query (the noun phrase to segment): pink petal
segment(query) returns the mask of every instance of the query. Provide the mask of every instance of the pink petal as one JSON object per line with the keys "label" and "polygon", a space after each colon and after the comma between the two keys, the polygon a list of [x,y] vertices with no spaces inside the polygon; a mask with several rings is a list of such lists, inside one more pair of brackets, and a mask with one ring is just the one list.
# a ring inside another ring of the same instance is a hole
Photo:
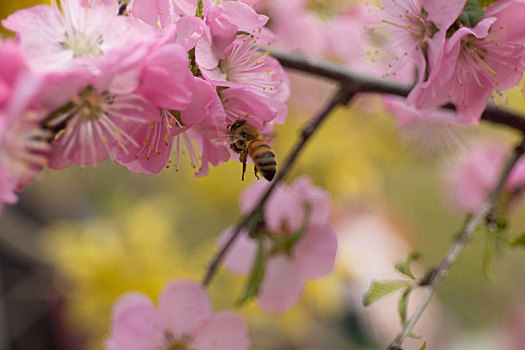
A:
{"label": "pink petal", "polygon": [[295,179],[290,189],[290,192],[297,197],[301,204],[307,202],[311,210],[310,217],[310,223],[325,223],[329,218],[331,211],[331,200],[329,194],[324,190],[313,185],[310,177],[304,175]]}
{"label": "pink petal", "polygon": [[167,109],[180,110],[186,108],[192,98],[193,76],[188,67],[189,63],[188,57],[186,52],[180,45],[170,44],[161,47],[148,57],[141,75],[142,83],[139,90],[144,96],[158,107]]}
{"label": "pink petal", "polygon": [[25,59],[20,49],[14,42],[10,41],[5,42],[0,44],[0,62],[3,62],[0,66],[0,80],[10,85],[14,85],[16,79],[20,71],[26,67]]}
{"label": "pink petal", "polygon": [[53,6],[47,5],[39,5],[26,9],[20,10],[8,16],[2,23],[4,27],[14,32],[24,33],[21,35],[31,35],[28,33],[41,33],[38,35],[44,35],[59,38],[63,37],[64,30],[61,19],[58,17],[58,13]]}
{"label": "pink petal", "polygon": [[239,198],[239,205],[243,213],[247,213],[253,209],[269,186],[269,182],[258,181],[254,181],[243,190]]}
{"label": "pink petal", "polygon": [[216,7],[223,9],[225,17],[233,24],[237,26],[239,31],[251,32],[262,27],[266,24],[268,20],[267,16],[257,14],[253,8],[241,2],[237,1],[226,1]]}
{"label": "pink petal", "polygon": [[229,121],[232,122],[237,118],[244,117],[251,124],[257,126],[260,132],[266,123],[278,119],[283,119],[282,115],[287,113],[286,105],[270,97],[262,91],[247,87],[233,87],[223,91],[222,96],[225,110],[229,117]]}
{"label": "pink petal", "polygon": [[140,292],[128,292],[120,296],[115,302],[112,307],[111,312],[111,320],[118,320],[128,309],[132,309],[136,307],[142,306],[155,308],[154,304],[150,297],[144,293]]}
{"label": "pink petal", "polygon": [[165,323],[169,325],[169,329],[176,339],[185,334],[192,335],[200,324],[211,315],[211,304],[206,290],[200,285],[191,281],[177,280],[169,283],[162,291],[159,298],[159,309]]}
{"label": "pink petal", "polygon": [[214,314],[203,322],[195,334],[195,340],[191,345],[192,349],[199,350],[248,350],[250,342],[246,325],[243,319],[235,313],[231,312],[219,312]]}
{"label": "pink petal", "polygon": [[277,189],[275,189],[267,202],[264,209],[267,227],[273,232],[293,232],[301,227],[305,217],[305,209],[303,203],[296,193],[294,193],[287,188],[280,185]]}
{"label": "pink petal", "polygon": [[113,317],[111,327],[111,334],[106,344],[108,349],[113,350],[141,350],[154,348],[158,346],[163,336],[163,329],[160,316],[152,303],[147,303],[143,297],[139,297],[135,294],[129,295],[125,294],[118,300],[113,312]]}
{"label": "pink petal", "polygon": [[[251,239],[248,235],[246,231],[241,231],[240,235],[232,245],[224,260],[224,264],[227,270],[232,273],[242,275],[247,274],[252,270],[253,262],[257,252],[258,246],[255,240]],[[220,248],[224,246],[232,235],[232,229],[231,227],[222,232],[218,239],[217,244]]]}
{"label": "pink petal", "polygon": [[192,126],[200,123],[211,116],[215,112],[217,107],[216,105],[221,103],[216,91],[210,83],[198,77],[193,77],[194,91],[191,102],[189,104],[185,109],[181,111],[181,119],[184,124],[188,126]]}
{"label": "pink petal", "polygon": [[196,44],[198,40],[202,37],[204,30],[204,23],[200,18],[187,16],[182,18],[176,23],[175,43],[179,44],[187,51],[191,50]]}
{"label": "pink petal", "polygon": [[506,184],[507,188],[511,189],[512,190],[516,190],[521,188],[524,187],[525,183],[525,161],[522,157],[517,163],[511,173],[508,179]]}
{"label": "pink petal", "polygon": [[434,23],[439,29],[443,29],[445,31],[454,23],[461,13],[465,5],[466,0],[450,0],[446,1],[426,0],[421,0],[421,4],[428,14],[427,20]]}
{"label": "pink petal", "polygon": [[337,240],[336,233],[332,227],[326,224],[318,224],[308,228],[304,235],[294,248],[292,254],[294,258],[296,266],[300,274],[304,278],[313,279],[328,275],[333,271],[337,247]]}
{"label": "pink petal", "polygon": [[260,292],[257,298],[259,304],[266,312],[275,313],[283,313],[289,309],[299,301],[302,294],[304,281],[292,260],[280,254],[268,262],[265,269],[265,276],[260,288]]}
{"label": "pink petal", "polygon": [[166,26],[170,23],[172,23],[174,19],[171,14],[170,9],[170,0],[131,0],[127,7],[127,12],[132,16],[139,19],[148,24],[156,28],[159,21],[161,26]]}
{"label": "pink petal", "polygon": [[195,48],[196,58],[196,62],[201,69],[206,69],[211,70],[215,69],[218,65],[220,58],[216,57],[211,44],[211,39],[201,38],[197,43]]}

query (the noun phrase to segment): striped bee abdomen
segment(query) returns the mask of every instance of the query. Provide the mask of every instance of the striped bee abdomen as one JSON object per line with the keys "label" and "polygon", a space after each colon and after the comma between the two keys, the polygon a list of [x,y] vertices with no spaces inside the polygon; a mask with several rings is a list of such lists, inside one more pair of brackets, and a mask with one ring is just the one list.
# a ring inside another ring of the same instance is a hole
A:
{"label": "striped bee abdomen", "polygon": [[263,176],[263,177],[269,181],[271,181],[275,175],[276,171],[277,162],[274,154],[271,148],[267,143],[260,139],[257,139],[249,143],[248,147],[248,151],[254,163],[256,168]]}

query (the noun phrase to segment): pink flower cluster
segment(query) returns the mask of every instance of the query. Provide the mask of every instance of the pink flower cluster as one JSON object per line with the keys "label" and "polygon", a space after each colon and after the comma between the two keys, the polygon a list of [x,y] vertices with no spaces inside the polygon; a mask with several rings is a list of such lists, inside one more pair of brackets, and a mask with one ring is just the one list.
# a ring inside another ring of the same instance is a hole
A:
{"label": "pink flower cluster", "polygon": [[[324,190],[314,187],[308,177],[299,177],[290,186],[280,185],[271,195],[264,208],[264,215],[266,226],[264,240],[265,249],[268,255],[264,272],[264,279],[261,284],[257,298],[262,308],[268,312],[283,313],[299,301],[306,281],[328,275],[334,267],[337,245],[336,231],[327,223],[329,218],[331,205],[328,195]],[[235,242],[225,260],[226,268],[233,273],[246,274],[250,272],[258,249],[257,242],[249,238],[248,233],[244,232]],[[244,212],[251,210],[267,187],[267,183],[258,182],[245,189],[240,198],[240,206]],[[303,228],[299,240],[289,249],[278,249],[278,242],[290,237]],[[221,234],[219,245],[223,244],[231,235],[231,227]]]}
{"label": "pink flower cluster", "polygon": [[[451,102],[456,106],[459,122],[477,122],[494,92],[514,87],[520,80],[525,70],[525,61],[523,57],[525,50],[525,23],[521,19],[525,13],[525,3],[517,0],[500,0],[493,3],[485,9],[478,7],[474,12],[470,11],[464,12],[466,0],[443,1],[421,0],[382,0],[378,13],[381,26],[390,30],[391,38],[387,51],[391,54],[390,71],[394,71],[408,62],[412,62],[417,68],[419,78],[408,99],[413,106],[424,109],[435,108]],[[474,20],[477,14],[482,16],[478,21]]]}
{"label": "pink flower cluster", "polygon": [[112,311],[111,334],[106,344],[108,350],[136,350],[165,349],[196,350],[248,350],[250,342],[247,333],[247,328],[242,318],[235,313],[226,311],[212,313],[210,299],[204,288],[194,282],[182,280],[175,280],[168,283],[160,295],[157,309],[149,297],[140,292],[128,292],[120,297],[115,303]]}
{"label": "pink flower cluster", "polygon": [[[454,167],[446,172],[445,176],[448,188],[448,193],[452,193],[454,201],[458,203],[460,207],[469,212],[475,212],[483,202],[490,191],[495,185],[500,175],[506,159],[510,154],[511,149],[507,143],[494,141],[491,142],[479,140],[471,143],[466,151],[460,154]],[[521,192],[525,187],[525,159],[521,158],[511,172],[505,184],[504,189],[509,192],[517,194]]]}
{"label": "pink flower cluster", "polygon": [[[242,1],[150,0],[130,1],[125,15],[120,15],[118,0],[55,0],[52,5],[41,5],[19,11],[2,21],[3,26],[17,34],[16,44],[6,42],[0,46],[3,67],[0,73],[0,114],[5,121],[2,125],[2,141],[7,145],[0,150],[11,154],[2,158],[1,180],[2,186],[2,202],[13,202],[12,188],[34,177],[45,162],[53,169],[64,169],[72,164],[93,165],[109,157],[136,173],[149,175],[171,166],[178,168],[182,148],[186,148],[197,176],[206,174],[210,163],[215,166],[231,157],[226,126],[238,118],[244,118],[258,128],[268,132],[274,122],[283,123],[287,115],[286,99],[289,93],[288,79],[280,64],[262,49],[276,39],[264,26],[268,20]],[[39,126],[53,131],[48,142],[36,143]],[[13,155],[12,150],[22,153]]]}

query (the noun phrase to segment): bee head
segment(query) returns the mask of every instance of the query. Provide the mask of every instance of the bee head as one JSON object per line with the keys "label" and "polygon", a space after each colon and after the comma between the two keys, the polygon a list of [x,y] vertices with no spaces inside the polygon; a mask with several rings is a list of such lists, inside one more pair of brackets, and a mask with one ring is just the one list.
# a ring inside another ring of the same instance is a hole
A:
{"label": "bee head", "polygon": [[228,130],[232,131],[232,132],[236,130],[240,127],[247,123],[245,122],[247,121],[240,119],[229,125],[228,126]]}

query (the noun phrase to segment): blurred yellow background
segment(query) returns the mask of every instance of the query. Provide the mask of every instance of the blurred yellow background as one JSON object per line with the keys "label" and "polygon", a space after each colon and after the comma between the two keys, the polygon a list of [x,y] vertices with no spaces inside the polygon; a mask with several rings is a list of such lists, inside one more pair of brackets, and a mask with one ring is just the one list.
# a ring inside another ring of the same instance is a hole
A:
{"label": "blurred yellow background", "polygon": [[[240,192],[252,179],[251,174],[244,183],[240,181],[241,164],[233,160],[210,170],[210,174],[202,178],[194,178],[189,164],[179,172],[169,169],[152,177],[135,175],[108,160],[95,171],[73,167],[64,171],[46,171],[21,194],[21,204],[43,222],[43,228],[35,237],[45,258],[55,270],[54,289],[65,298],[65,306],[61,311],[66,319],[67,331],[79,335],[87,349],[102,349],[108,332],[110,308],[115,299],[126,290],[141,290],[155,299],[168,280],[176,278],[201,279],[215,248],[215,241],[219,234],[239,218],[238,197]],[[331,116],[307,146],[291,176],[308,173],[316,185],[328,189],[333,199],[333,224],[340,228],[345,220],[355,220],[365,213],[376,219],[403,247],[395,261],[401,261],[409,251],[416,249],[424,254],[421,272],[442,257],[465,216],[451,204],[443,187],[442,174],[455,155],[421,150],[399,133],[392,118],[382,110],[380,98],[366,96],[349,108],[340,108]],[[286,315],[265,315],[253,302],[238,309],[235,302],[243,287],[244,280],[222,271],[209,289],[216,309],[235,308],[248,320],[253,350],[306,349],[372,349],[387,343],[391,333],[381,333],[382,321],[399,327],[395,298],[379,306],[382,315],[367,321],[353,289],[363,272],[374,271],[374,259],[365,263],[344,249],[334,274],[326,279],[309,283],[302,302]],[[474,332],[487,329],[497,333],[507,324],[513,307],[525,301],[523,286],[525,275],[520,272],[525,256],[525,252],[511,250],[494,263],[492,279],[486,279],[481,272],[485,239],[480,233],[460,258],[438,291],[436,316],[425,338],[460,342]],[[291,108],[288,123],[276,127],[277,136],[273,147],[281,163],[300,134],[300,130],[314,112]],[[513,131],[483,123],[481,127],[458,131],[457,135],[459,147],[470,137],[498,135],[513,141],[518,137]],[[0,17],[36,2],[0,0]],[[524,227],[525,219],[523,208],[512,213],[512,230],[517,233]],[[519,91],[507,92],[513,108],[525,111]],[[387,254],[389,248],[377,242],[377,250],[367,254]],[[422,340],[410,342],[408,349],[418,348]],[[319,83],[326,90],[334,90],[330,84]],[[382,268],[395,277],[392,269]]]}

